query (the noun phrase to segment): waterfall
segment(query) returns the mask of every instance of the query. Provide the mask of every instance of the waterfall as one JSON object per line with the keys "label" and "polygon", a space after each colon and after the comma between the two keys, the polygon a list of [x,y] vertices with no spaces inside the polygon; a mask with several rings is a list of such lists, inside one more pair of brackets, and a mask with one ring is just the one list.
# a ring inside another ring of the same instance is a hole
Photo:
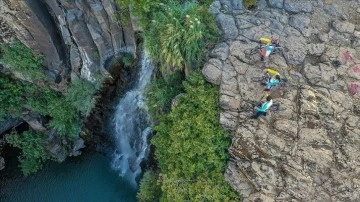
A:
{"label": "waterfall", "polygon": [[144,52],[141,57],[141,69],[139,72],[138,80],[133,89],[127,92],[120,100],[116,108],[116,111],[113,118],[114,130],[114,138],[116,149],[112,156],[112,166],[114,169],[119,171],[121,176],[130,181],[132,185],[137,186],[136,179],[141,172],[140,164],[147,156],[149,152],[148,137],[151,133],[151,127],[152,123],[144,100],[144,92],[147,84],[150,82],[154,66],[151,62],[147,54]]}

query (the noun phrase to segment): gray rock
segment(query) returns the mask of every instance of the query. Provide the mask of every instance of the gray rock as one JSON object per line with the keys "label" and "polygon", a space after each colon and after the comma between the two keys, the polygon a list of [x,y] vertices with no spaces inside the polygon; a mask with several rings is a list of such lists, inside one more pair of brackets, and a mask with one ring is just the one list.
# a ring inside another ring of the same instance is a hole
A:
{"label": "gray rock", "polygon": [[220,1],[215,1],[210,5],[209,10],[210,12],[214,14],[218,14],[220,11],[221,6]]}
{"label": "gray rock", "polygon": [[211,51],[210,55],[211,57],[215,57],[221,60],[226,60],[228,58],[229,52],[229,45],[225,43],[219,43],[221,44],[217,44],[213,50]]}
{"label": "gray rock", "polygon": [[83,148],[85,148],[84,141],[82,138],[79,138],[73,142],[73,146],[72,151],[69,155],[70,156],[79,156],[81,153],[80,149],[81,150]]}
{"label": "gray rock", "polygon": [[309,52],[310,55],[314,55],[319,56],[323,54],[325,50],[325,44],[308,44],[308,48]]}
{"label": "gray rock", "polygon": [[235,21],[233,16],[220,13],[220,14],[217,15],[217,22],[219,23],[222,34],[225,39],[235,39],[238,35],[238,30],[236,26]]}
{"label": "gray rock", "polygon": [[284,0],[270,0],[268,1],[270,6],[276,8],[282,9],[284,5]]}
{"label": "gray rock", "polygon": [[233,10],[242,10],[243,8],[243,1],[241,0],[231,0],[231,3]]}
{"label": "gray rock", "polygon": [[219,85],[221,80],[222,68],[222,64],[220,60],[216,59],[210,59],[205,65],[203,69],[202,68],[202,73],[207,81],[214,84]]}
{"label": "gray rock", "polygon": [[307,13],[312,12],[312,5],[310,1],[306,0],[284,0],[284,9],[289,12],[294,13],[305,12]]}
{"label": "gray rock", "polygon": [[354,31],[355,27],[355,25],[346,21],[345,22],[339,21],[334,21],[332,24],[335,30],[336,30],[342,33],[351,33],[351,35]]}
{"label": "gray rock", "polygon": [[5,167],[5,162],[4,158],[0,156],[0,170],[4,169]]}
{"label": "gray rock", "polygon": [[310,19],[307,15],[303,14],[298,14],[291,16],[289,21],[289,25],[295,28],[296,30],[297,28],[300,32],[304,29],[307,28],[310,23]]}
{"label": "gray rock", "polygon": [[333,16],[337,16],[341,14],[342,12],[341,6],[340,8],[337,4],[332,4],[330,5],[325,5],[324,7],[324,11],[328,14]]}

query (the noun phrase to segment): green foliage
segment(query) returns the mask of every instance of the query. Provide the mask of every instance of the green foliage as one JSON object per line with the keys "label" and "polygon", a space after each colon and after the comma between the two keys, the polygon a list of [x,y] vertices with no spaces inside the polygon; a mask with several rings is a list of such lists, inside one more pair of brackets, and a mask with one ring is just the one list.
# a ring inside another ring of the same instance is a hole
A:
{"label": "green foliage", "polygon": [[138,200],[141,202],[152,202],[159,201],[159,199],[161,195],[161,188],[157,182],[157,177],[155,173],[151,171],[146,171],[141,181],[140,186],[140,190],[137,195]]}
{"label": "green foliage", "polygon": [[218,31],[215,23],[214,16],[210,14],[204,6],[200,6],[199,4],[190,2],[184,4],[183,6],[176,2],[171,1],[166,4],[160,3],[158,8],[152,15],[152,19],[148,29],[143,34],[145,41],[145,47],[149,52],[152,58],[160,63],[163,74],[168,74],[172,73],[176,70],[182,70],[186,67],[186,71],[191,72],[192,69],[200,66],[204,60],[207,46],[214,42],[217,38]]}
{"label": "green foliage", "polygon": [[69,89],[65,99],[69,103],[74,106],[74,108],[78,111],[85,117],[87,117],[90,113],[92,109],[95,105],[95,101],[96,101],[94,96],[97,91],[96,86],[92,83],[86,80],[82,79],[76,79],[78,80],[74,80]]}
{"label": "green foliage", "polygon": [[125,54],[121,57],[121,61],[126,67],[130,67],[134,65],[135,59],[132,54],[128,53],[123,53]]}
{"label": "green foliage", "polygon": [[258,0],[244,0],[244,5],[246,9],[252,9],[253,8],[258,4]]}
{"label": "green foliage", "polygon": [[10,114],[14,116],[18,116],[20,114],[22,107],[23,103],[23,98],[20,96],[13,96],[16,95],[24,94],[22,86],[18,85],[15,81],[1,74],[0,75],[0,120],[8,114]]}
{"label": "green foliage", "polygon": [[[131,7],[131,11],[139,20],[140,25],[144,28],[146,28],[148,24],[148,23],[151,19],[151,15],[152,11],[156,10],[161,0],[117,0],[118,3],[120,3],[122,11],[123,10],[127,10],[130,5]],[[123,18],[124,17],[120,18],[123,19]]]}
{"label": "green foliage", "polygon": [[147,101],[150,113],[155,119],[159,118],[159,115],[169,112],[171,107],[171,102],[174,97],[183,91],[183,88],[182,83],[183,77],[181,72],[177,71],[173,75],[172,74],[166,82],[162,77],[153,81],[147,90],[146,95],[148,101]]}
{"label": "green foliage", "polygon": [[1,48],[4,53],[1,60],[6,64],[10,65],[13,69],[19,72],[26,77],[32,80],[37,80],[44,79],[46,78],[42,69],[41,65],[43,61],[43,57],[33,54],[32,50],[27,47],[19,41],[17,40],[10,46],[6,44],[2,45]]}
{"label": "green foliage", "polygon": [[26,176],[37,171],[41,169],[44,162],[48,159],[50,159],[45,149],[47,141],[45,136],[43,134],[32,131],[26,131],[21,134],[13,133],[6,135],[5,139],[8,143],[14,147],[21,149],[21,155],[19,158],[20,163],[20,167],[24,175]]}
{"label": "green foliage", "polygon": [[184,96],[180,97],[178,103],[169,114],[160,116],[160,124],[155,127],[156,133],[152,141],[156,148],[156,154],[162,174],[161,176],[162,186],[162,193],[161,201],[239,201],[237,194],[233,191],[225,181],[223,174],[228,156],[227,150],[230,144],[230,139],[228,135],[221,127],[219,123],[218,94],[218,89],[205,82],[200,73],[194,73],[184,84],[185,92]]}

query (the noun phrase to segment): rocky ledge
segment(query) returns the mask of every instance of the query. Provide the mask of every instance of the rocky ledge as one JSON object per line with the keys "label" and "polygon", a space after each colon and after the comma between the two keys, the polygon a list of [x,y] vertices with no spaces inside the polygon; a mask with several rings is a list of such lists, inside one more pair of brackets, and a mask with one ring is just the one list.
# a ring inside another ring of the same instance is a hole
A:
{"label": "rocky ledge", "polygon": [[[245,11],[240,1],[221,0],[213,2],[210,10],[216,15],[217,21],[222,32],[222,42],[216,45],[203,69],[203,73],[207,80],[220,86],[221,124],[232,133],[232,144],[229,150],[231,157],[225,175],[230,185],[242,195],[246,201],[360,201],[360,57],[360,1],[309,0],[277,0],[261,1],[255,10]],[[258,101],[264,93],[264,87],[255,82],[251,82],[251,77],[262,76],[262,70],[269,67],[276,69],[289,80],[290,87],[276,87],[270,90],[275,104],[279,102],[285,111],[272,111],[258,120],[248,119],[256,111],[250,101]],[[244,53],[245,50],[255,47],[260,37],[275,37],[286,50],[281,54],[273,54],[264,62],[260,62],[260,54],[250,57]]]}

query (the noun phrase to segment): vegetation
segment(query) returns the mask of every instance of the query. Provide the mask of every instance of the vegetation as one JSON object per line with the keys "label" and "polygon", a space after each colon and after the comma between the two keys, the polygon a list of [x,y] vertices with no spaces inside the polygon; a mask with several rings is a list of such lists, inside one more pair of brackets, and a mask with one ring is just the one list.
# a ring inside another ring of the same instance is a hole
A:
{"label": "vegetation", "polygon": [[22,171],[25,176],[37,171],[42,168],[43,162],[44,162],[51,157],[46,153],[45,147],[47,142],[43,134],[32,131],[26,131],[21,134],[14,133],[6,135],[5,139],[8,143],[17,148],[21,149],[21,155],[19,158],[20,163],[20,167]]}
{"label": "vegetation", "polygon": [[183,92],[183,85],[182,87],[183,76],[181,72],[177,70],[177,72],[170,76],[168,80],[166,80],[161,77],[153,81],[147,90],[146,95],[148,99],[148,103],[147,104],[149,108],[149,110],[153,118],[158,119],[161,114],[169,113],[171,108],[171,102],[174,97],[182,92]]}
{"label": "vegetation", "polygon": [[255,8],[255,7],[258,3],[258,0],[244,0],[244,5],[246,9],[250,9]]}
{"label": "vegetation", "polygon": [[[228,155],[227,150],[230,144],[230,139],[228,135],[221,127],[219,123],[218,94],[218,89],[205,82],[200,73],[195,73],[183,83],[185,92],[183,96],[179,97],[177,105],[167,114],[161,115],[159,119],[159,124],[155,128],[156,134],[152,140],[152,143],[156,148],[155,154],[159,164],[161,174],[159,176],[158,181],[161,185],[162,194],[160,200],[163,201],[240,201],[237,195],[226,182],[223,175],[225,168]],[[155,188],[151,187],[144,190]]]}
{"label": "vegetation", "polygon": [[[9,65],[20,74],[25,76],[27,81],[12,78],[0,73],[0,119],[9,116],[21,118],[23,111],[30,111],[42,115],[47,124],[48,129],[52,128],[57,131],[57,135],[72,138],[78,137],[82,127],[82,119],[90,114],[91,109],[95,106],[96,93],[101,87],[103,79],[97,75],[92,82],[80,79],[74,81],[70,86],[66,95],[64,95],[50,88],[49,85],[36,85],[39,83],[44,83],[45,75],[43,74],[40,66],[42,61],[41,57],[35,55],[26,47],[17,40],[12,46],[3,45],[3,54],[1,60]],[[12,134],[7,136],[6,140],[12,145],[22,150],[22,155],[20,158],[21,168],[25,175],[27,175],[40,169],[43,161],[49,159],[45,151],[46,135],[30,131],[27,131],[22,134]],[[28,81],[42,81],[40,82],[30,82]]]}
{"label": "vegetation", "polygon": [[27,47],[19,41],[15,41],[11,46],[6,44],[2,45],[1,48],[4,53],[2,59],[2,61],[6,64],[10,65],[14,70],[20,73],[28,79],[33,80],[39,80],[44,79],[46,78],[42,69],[42,67],[43,57],[32,53],[32,50]]}
{"label": "vegetation", "polygon": [[145,41],[145,47],[149,52],[152,58],[156,61],[160,63],[160,70],[165,74],[170,74],[178,70],[184,70],[188,74],[195,68],[199,67],[204,61],[207,46],[211,45],[217,38],[217,29],[214,18],[207,10],[207,8],[196,3],[186,3],[182,6],[176,2],[170,2],[166,4],[160,3],[158,9],[152,15],[153,17],[147,31],[143,33]]}
{"label": "vegetation", "polygon": [[126,67],[130,67],[133,66],[133,65],[135,61],[135,59],[132,54],[128,53],[124,53],[122,57],[121,56],[121,61]]}
{"label": "vegetation", "polygon": [[142,180],[140,184],[140,192],[138,192],[137,197],[138,198],[140,202],[153,202],[160,198],[161,192],[159,185],[157,182],[157,177],[155,173],[151,171],[147,171],[144,175]]}

